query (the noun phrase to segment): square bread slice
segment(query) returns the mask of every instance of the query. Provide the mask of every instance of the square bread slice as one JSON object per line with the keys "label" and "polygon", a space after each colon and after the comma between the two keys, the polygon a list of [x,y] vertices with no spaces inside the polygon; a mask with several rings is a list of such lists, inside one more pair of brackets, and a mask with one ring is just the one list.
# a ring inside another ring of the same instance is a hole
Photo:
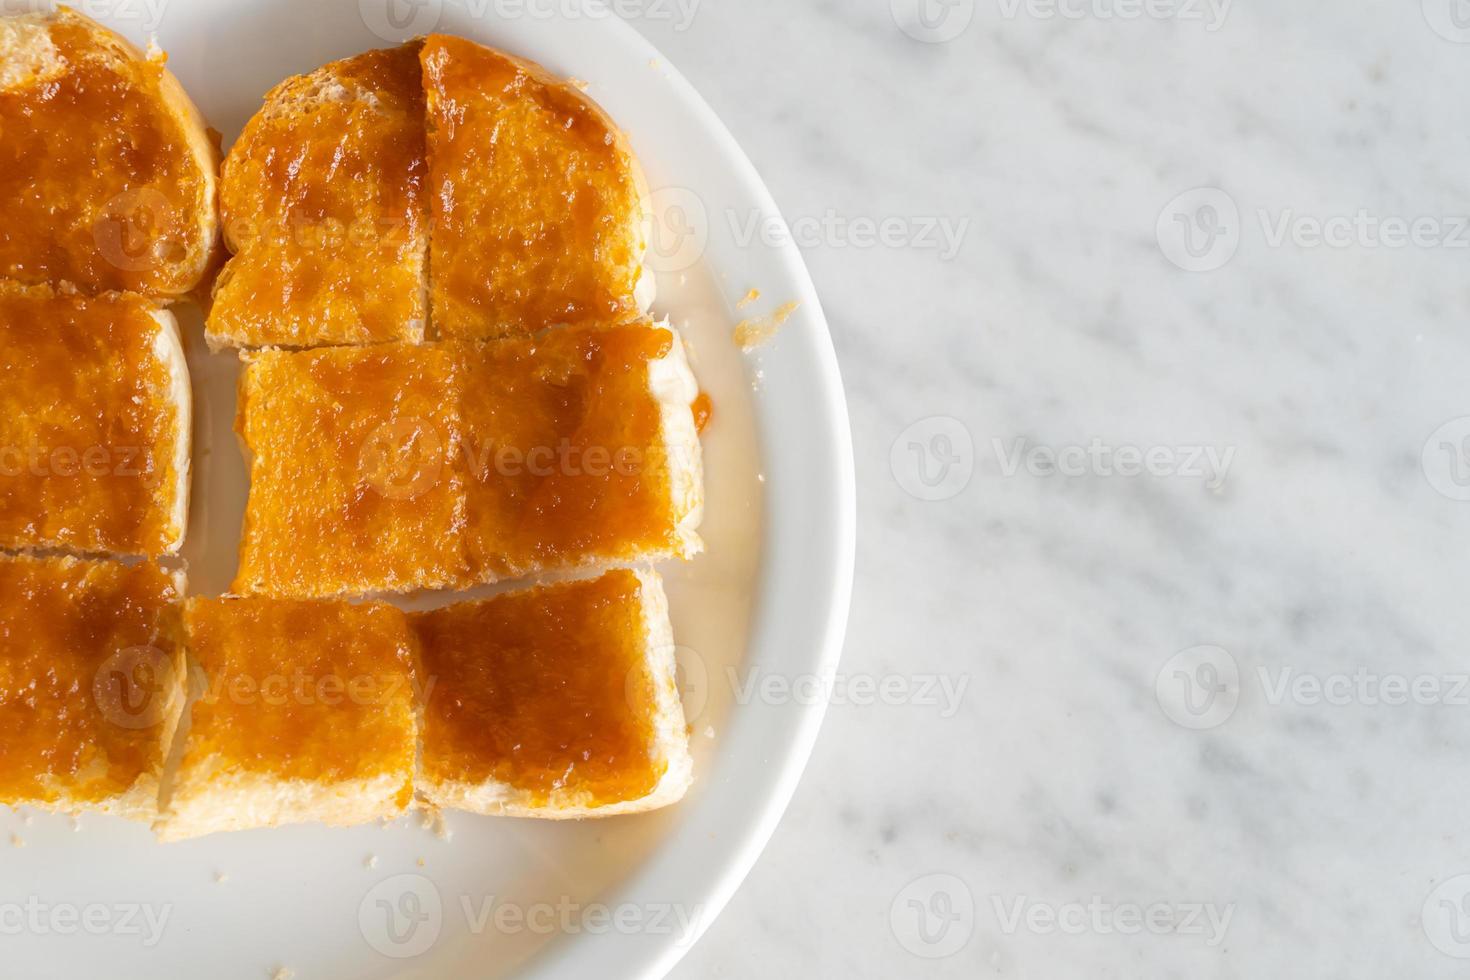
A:
{"label": "square bread slice", "polygon": [[165,68],[161,50],[145,55],[118,35],[63,6],[53,14],[29,14],[0,18],[0,261],[0,276],[29,283],[70,283],[87,292],[127,290],[159,297],[182,296],[196,287],[217,262],[216,174],[219,162],[218,143],[177,81]]}
{"label": "square bread slice", "polygon": [[558,819],[596,817],[650,810],[681,800],[692,778],[686,725],[676,682],[676,661],[666,599],[659,579],[653,572],[617,570],[596,579],[561,583],[411,615],[420,645],[426,693],[417,792],[430,805],[490,814]]}
{"label": "square bread slice", "polygon": [[461,346],[461,410],[467,503],[464,537],[471,583],[491,582],[553,571],[691,558],[703,546],[696,532],[703,515],[702,453],[691,407],[699,392],[676,330],[644,321],[608,327],[549,330],[537,337]]}
{"label": "square bread slice", "polygon": [[569,82],[555,78],[539,66],[457,37],[433,34],[424,41],[421,53],[426,94],[430,217],[431,321],[439,338],[482,338],[530,334],[551,326],[618,321],[645,311],[652,298],[642,268],[650,219],[647,185],[626,137],[601,108]]}
{"label": "square bread slice", "polygon": [[45,285],[25,286],[0,280],[0,374],[6,381],[0,400],[0,547],[15,549],[63,548],[80,552],[156,556],[177,552],[186,533],[190,477],[191,398],[187,367],[173,315],[132,294],[109,294],[90,298],[60,293]]}
{"label": "square bread slice", "polygon": [[532,339],[264,353],[252,358],[242,381],[240,429],[253,460],[236,592],[319,597],[457,587],[544,572],[690,557],[702,547],[697,534],[703,496],[700,450],[691,407],[698,391],[675,332],[649,322],[612,327],[554,330]]}
{"label": "square bread slice", "polygon": [[61,812],[95,810],[137,819],[153,817],[160,778],[183,704],[183,658],[178,619],[184,579],[151,563],[132,564],[61,557],[0,556],[0,732],[0,804],[31,806]]}
{"label": "square bread slice", "polygon": [[250,461],[250,485],[234,591],[310,598],[451,587],[466,576],[462,535],[465,505],[463,480],[456,468],[459,427],[455,358],[435,345],[386,344],[359,348],[326,348],[301,352],[267,351],[248,356],[239,386],[237,428]]}
{"label": "square bread slice", "polygon": [[416,748],[417,708],[413,682],[415,647],[403,613],[387,604],[295,601],[263,598],[190,599],[183,614],[190,665],[198,670],[187,718],[182,727],[180,759],[164,783],[155,831],[163,840],[179,840],[217,832],[313,821],[342,827],[401,814],[411,801]]}
{"label": "square bread slice", "polygon": [[210,347],[308,346],[422,340],[427,313],[427,203],[425,199],[424,112],[417,43],[391,49],[369,51],[279,83],[267,96],[225,158],[221,179],[221,211],[226,246],[234,253],[217,280],[206,328]]}

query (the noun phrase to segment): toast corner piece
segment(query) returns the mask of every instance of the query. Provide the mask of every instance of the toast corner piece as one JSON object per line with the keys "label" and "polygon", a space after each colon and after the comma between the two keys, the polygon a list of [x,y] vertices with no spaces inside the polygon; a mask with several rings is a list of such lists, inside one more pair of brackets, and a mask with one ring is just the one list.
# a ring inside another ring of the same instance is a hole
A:
{"label": "toast corner piece", "polygon": [[106,561],[60,557],[0,556],[0,726],[6,733],[5,765],[0,770],[0,802],[64,813],[97,812],[145,822],[155,816],[158,787],[183,706],[183,654],[177,608],[184,589],[183,574],[147,563],[128,565]]}
{"label": "toast corner piece", "polygon": [[412,801],[416,729],[412,639],[402,614],[391,606],[255,598],[193,599],[185,605],[184,630],[193,673],[189,700],[162,786],[154,832],[161,841],[172,842],[223,832],[314,822],[332,826],[349,826],[400,816]]}
{"label": "toast corner piece", "polygon": [[[90,291],[127,290],[158,298],[177,298],[198,292],[222,257],[217,210],[218,140],[157,49],[143,52],[120,35],[69,7],[59,5],[54,12],[0,17],[0,89],[11,101],[4,145],[0,147],[1,191],[12,200],[11,230],[0,238],[0,273],[27,282],[70,282]],[[121,138],[127,140],[130,170],[114,164],[124,153],[114,148]]]}
{"label": "toast corner piece", "polygon": [[[549,792],[504,779],[435,778],[427,773],[423,756],[443,750],[431,744],[433,725],[426,718],[424,734],[426,740],[416,787],[421,800],[431,806],[463,810],[480,814],[557,820],[595,818],[652,811],[681,801],[693,780],[688,730],[677,684],[676,654],[666,598],[659,576],[651,570],[615,570],[598,578],[542,587],[486,601],[538,602],[540,597],[553,596],[552,601],[599,602],[598,596],[577,597],[580,591],[611,584],[615,587],[636,584],[635,607],[626,610],[637,632],[638,657],[632,669],[617,678],[634,724],[641,722],[646,726],[646,748],[651,769],[659,772],[651,786],[634,796],[608,795],[597,788],[559,780]],[[427,682],[458,698],[464,691],[447,691],[456,682],[453,677],[427,677]],[[614,651],[587,647],[580,655],[600,660]],[[475,604],[464,604],[439,613],[454,617]],[[497,768],[493,760],[476,759],[475,768]],[[461,651],[457,655],[474,657],[474,651]],[[528,611],[522,607],[511,614],[522,615]],[[559,719],[541,719],[549,724],[556,725]],[[516,724],[525,724],[528,719],[520,715]],[[606,630],[599,630],[599,638],[606,638]],[[567,772],[574,767],[568,759]]]}
{"label": "toast corner piece", "polygon": [[224,160],[219,184],[224,245],[231,254],[215,284],[214,301],[205,324],[210,348],[303,347],[422,341],[427,317],[427,204],[424,199],[424,100],[417,41],[391,48],[369,50],[284,80],[270,91]]}
{"label": "toast corner piece", "polygon": [[[627,319],[648,310],[656,284],[644,268],[654,213],[647,181],[626,133],[579,86],[532,62],[459,37],[431,33],[421,48],[426,104],[430,237],[430,318],[437,338],[480,339],[534,334],[544,329]],[[515,153],[496,152],[502,145],[514,145]]]}

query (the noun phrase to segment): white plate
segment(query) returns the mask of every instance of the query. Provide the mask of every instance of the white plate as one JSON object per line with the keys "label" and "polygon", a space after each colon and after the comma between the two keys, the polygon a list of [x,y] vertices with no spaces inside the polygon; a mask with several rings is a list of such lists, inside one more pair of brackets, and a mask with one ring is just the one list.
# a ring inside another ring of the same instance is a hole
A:
{"label": "white plate", "polygon": [[[817,298],[797,250],[744,234],[780,219],[768,192],[731,137],[685,81],[628,26],[594,7],[567,0],[465,0],[468,8],[424,0],[362,0],[359,4],[263,0],[82,0],[77,6],[142,44],[155,32],[173,70],[228,145],[269,87],[290,74],[413,34],[439,29],[498,46],[581,80],[629,133],[649,175],[660,215],[658,311],[682,328],[716,416],[705,437],[708,488],[707,553],[690,564],[665,567],[694,735],[697,783],[684,803],[657,814],[564,824],[447,814],[448,841],[410,821],[345,831],[309,826],[227,835],[163,847],[143,827],[91,814],[80,820],[0,809],[0,972],[6,976],[267,978],[278,966],[308,978],[657,976],[666,972],[718,913],[758,856],[794,790],[820,724],[846,618],[854,549],[854,499],[850,436],[834,354]],[[232,576],[246,477],[232,434],[235,360],[203,351],[196,313],[180,311],[189,333],[196,402],[195,505],[187,548],[193,591],[217,594]],[[730,339],[734,322],[793,300],[802,305],[772,341],[752,354],[742,354]],[[753,286],[763,297],[744,311],[734,305]]]}

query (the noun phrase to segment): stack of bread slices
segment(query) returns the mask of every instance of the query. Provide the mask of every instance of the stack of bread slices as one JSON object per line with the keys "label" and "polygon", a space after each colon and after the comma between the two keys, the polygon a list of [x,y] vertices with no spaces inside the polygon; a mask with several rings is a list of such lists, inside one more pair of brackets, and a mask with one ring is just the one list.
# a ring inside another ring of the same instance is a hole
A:
{"label": "stack of bread slices", "polygon": [[[162,61],[65,8],[53,15],[0,18],[0,364],[10,376],[0,435],[0,724],[19,736],[0,741],[0,804],[102,810],[151,821],[164,840],[306,820],[341,825],[394,816],[415,805],[557,819],[640,811],[681,799],[692,776],[666,599],[651,562],[695,555],[704,496],[693,377],[676,331],[647,317],[652,281],[643,268],[647,189],[624,135],[589,98],[536,66],[459,38],[437,35],[335,62],[277,85],[226,156]],[[179,556],[188,514],[190,388],[181,340],[167,304],[189,298],[205,306],[209,357],[234,347],[243,362],[236,417],[252,480],[232,594],[188,599]]]}

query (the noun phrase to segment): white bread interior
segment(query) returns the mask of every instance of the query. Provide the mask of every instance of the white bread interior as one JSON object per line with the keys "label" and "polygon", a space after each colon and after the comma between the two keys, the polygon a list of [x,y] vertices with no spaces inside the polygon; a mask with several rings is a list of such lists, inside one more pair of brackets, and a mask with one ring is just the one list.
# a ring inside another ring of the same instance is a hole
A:
{"label": "white bread interior", "polygon": [[430,806],[463,810],[480,814],[560,820],[601,817],[650,811],[680,801],[692,782],[692,762],[688,745],[688,731],[677,684],[675,649],[666,596],[659,575],[651,570],[638,570],[643,623],[645,659],[654,682],[653,727],[655,756],[667,764],[663,775],[652,791],[639,799],[596,805],[585,790],[558,790],[542,803],[531,793],[503,782],[430,781],[421,772],[415,786],[422,802]]}
{"label": "white bread interior", "polygon": [[120,35],[64,6],[51,13],[29,13],[0,18],[0,91],[16,90],[45,83],[67,72],[67,64],[55,46],[50,33],[51,26],[62,22],[83,26],[95,44],[95,56],[119,67],[131,61],[159,61],[158,108],[162,114],[174,120],[185,141],[192,164],[202,177],[201,191],[191,210],[196,217],[195,233],[186,244],[187,257],[179,269],[179,282],[172,288],[158,292],[161,297],[180,297],[192,291],[205,279],[218,257],[220,234],[216,203],[220,151],[201,114],[174,75],[161,65],[162,51],[143,52]]}
{"label": "white bread interior", "polygon": [[167,400],[175,408],[177,429],[172,460],[176,479],[172,492],[170,515],[171,526],[177,528],[177,535],[168,545],[168,553],[178,553],[186,537],[190,502],[192,445],[192,394],[189,370],[176,319],[168,310],[156,309],[151,314],[160,326],[155,338],[154,352],[164,364],[169,374]]}
{"label": "white bread interior", "polygon": [[691,407],[699,393],[699,387],[691,368],[679,333],[665,319],[659,325],[669,330],[674,339],[669,355],[649,363],[649,388],[660,407],[662,444],[669,462],[669,478],[673,512],[677,516],[675,557],[689,559],[703,550],[703,543],[696,530],[703,520],[704,502],[704,481],[701,443]]}

